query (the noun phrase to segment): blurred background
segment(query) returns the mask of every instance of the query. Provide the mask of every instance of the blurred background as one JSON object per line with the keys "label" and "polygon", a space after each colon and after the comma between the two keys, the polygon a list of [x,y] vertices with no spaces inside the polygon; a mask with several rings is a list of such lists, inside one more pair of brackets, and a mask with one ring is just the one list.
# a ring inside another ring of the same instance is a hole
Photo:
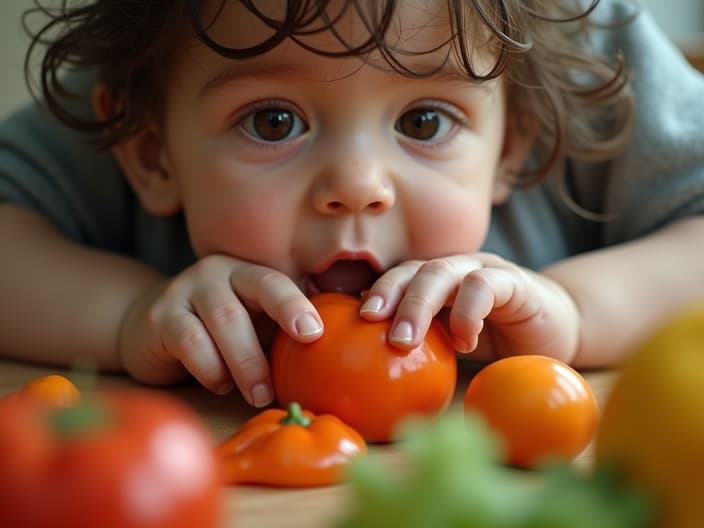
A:
{"label": "blurred background", "polygon": [[21,29],[20,18],[22,11],[33,3],[31,0],[5,0],[0,3],[0,116],[4,115],[28,97],[24,83],[22,73],[23,56],[27,46],[28,40]]}
{"label": "blurred background", "polygon": [[[22,69],[24,54],[29,40],[21,28],[20,18],[23,11],[34,4],[34,0],[1,0],[0,5],[0,118],[29,98],[23,79]],[[704,0],[640,0],[641,5],[652,12],[660,25],[686,53],[690,55],[700,68],[704,68]]]}

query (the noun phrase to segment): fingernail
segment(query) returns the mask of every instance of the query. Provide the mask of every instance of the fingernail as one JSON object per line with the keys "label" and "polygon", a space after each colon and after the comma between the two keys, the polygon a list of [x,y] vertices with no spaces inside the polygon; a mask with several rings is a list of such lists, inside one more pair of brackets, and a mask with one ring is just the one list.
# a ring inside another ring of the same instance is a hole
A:
{"label": "fingernail", "polygon": [[267,384],[263,383],[257,383],[252,389],[251,393],[252,397],[252,401],[255,407],[263,407],[271,403],[273,399],[273,395],[271,389]]}
{"label": "fingernail", "polygon": [[390,335],[390,341],[405,344],[410,343],[413,338],[413,330],[411,324],[407,321],[399,321],[393,328]]}
{"label": "fingernail", "polygon": [[223,382],[215,389],[215,393],[218,395],[224,395],[229,393],[234,387],[234,383],[231,379],[227,381]]}
{"label": "fingernail", "polygon": [[308,312],[303,314],[296,320],[294,325],[297,332],[300,337],[307,337],[319,334],[322,332],[322,327],[315,317]]}
{"label": "fingernail", "polygon": [[384,303],[384,299],[377,295],[368,298],[363,304],[360,309],[360,312],[376,313],[380,312],[383,307]]}

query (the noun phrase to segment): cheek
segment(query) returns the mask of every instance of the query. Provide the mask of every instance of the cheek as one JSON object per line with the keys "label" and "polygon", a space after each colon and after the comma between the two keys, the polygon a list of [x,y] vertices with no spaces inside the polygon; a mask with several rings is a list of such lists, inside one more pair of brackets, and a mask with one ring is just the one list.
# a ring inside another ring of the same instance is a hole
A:
{"label": "cheek", "polygon": [[[263,264],[270,264],[277,261],[290,245],[287,228],[291,223],[290,216],[285,222],[283,217],[288,215],[283,208],[266,206],[267,201],[264,196],[255,197],[250,194],[248,199],[239,199],[235,197],[215,199],[211,200],[202,207],[186,208],[187,223],[191,242],[198,257],[216,253],[230,255]],[[237,194],[248,195],[244,192]]]}
{"label": "cheek", "polygon": [[269,265],[280,260],[290,246],[290,231],[292,227],[292,210],[295,206],[291,193],[270,175],[253,173],[251,169],[240,164],[229,148],[224,148],[220,141],[206,141],[191,137],[189,141],[181,141],[173,162],[181,170],[176,174],[181,190],[182,204],[191,243],[198,258],[213,254],[225,254],[251,261]]}
{"label": "cheek", "polygon": [[424,210],[419,214],[411,214],[407,217],[413,219],[409,227],[411,250],[415,258],[431,258],[443,255],[478,252],[487,236],[491,208],[490,198],[481,193],[455,192],[440,194],[429,193],[421,203]]}

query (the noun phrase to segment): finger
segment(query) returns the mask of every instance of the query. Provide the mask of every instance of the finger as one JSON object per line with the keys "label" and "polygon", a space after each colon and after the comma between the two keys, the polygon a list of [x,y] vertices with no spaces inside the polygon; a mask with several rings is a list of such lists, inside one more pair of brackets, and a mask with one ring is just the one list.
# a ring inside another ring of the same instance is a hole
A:
{"label": "finger", "polygon": [[254,306],[263,311],[272,319],[278,323],[282,330],[296,340],[304,343],[313,341],[319,338],[323,332],[323,322],[314,306],[298,287],[293,280],[281,272],[262,266],[246,264],[231,275],[230,282],[236,294],[251,306]]}
{"label": "finger", "polygon": [[189,372],[205,387],[218,394],[229,392],[233,385],[231,376],[223,360],[217,350],[208,332],[199,318],[189,310],[184,308],[176,312],[164,316],[161,325],[161,339],[164,347],[171,356],[180,361]]}
{"label": "finger", "polygon": [[487,363],[495,360],[499,358],[495,351],[493,340],[488,331],[480,332],[479,334],[476,347],[471,352],[471,359],[478,362]]}
{"label": "finger", "polygon": [[476,348],[480,334],[484,327],[484,320],[497,314],[499,310],[511,304],[512,308],[509,315],[504,311],[502,318],[508,321],[512,320],[518,323],[523,316],[522,309],[525,299],[525,275],[516,269],[482,268],[467,274],[463,279],[455,297],[450,313],[449,321],[450,329],[456,349],[461,352],[470,352]]}
{"label": "finger", "polygon": [[367,320],[377,321],[390,317],[396,310],[408,285],[422,265],[423,261],[408,261],[390,269],[377,279],[369,290],[365,300],[360,309],[360,315]]}
{"label": "finger", "polygon": [[445,305],[448,299],[454,296],[458,284],[466,269],[468,263],[462,258],[448,258],[430,260],[422,264],[407,287],[404,295],[398,306],[390,334],[389,339],[394,345],[404,349],[415,347],[422,342],[433,318]]}
{"label": "finger", "polygon": [[268,363],[262,351],[249,313],[236,296],[229,288],[216,288],[210,287],[195,294],[192,299],[194,309],[210,335],[219,355],[227,366],[232,378],[247,401],[258,408],[268,405],[273,399]]}

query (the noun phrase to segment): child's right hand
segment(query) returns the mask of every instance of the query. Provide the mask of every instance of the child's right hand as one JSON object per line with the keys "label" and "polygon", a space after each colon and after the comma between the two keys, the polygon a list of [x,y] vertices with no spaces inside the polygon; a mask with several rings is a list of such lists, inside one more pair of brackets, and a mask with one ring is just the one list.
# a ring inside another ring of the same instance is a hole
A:
{"label": "child's right hand", "polygon": [[236,384],[248,403],[260,407],[269,404],[273,398],[269,368],[252,319],[253,315],[264,314],[274,321],[293,338],[302,342],[312,342],[322,335],[323,327],[317,311],[296,284],[285,274],[270,268],[222,255],[212,255],[202,259],[176,276],[145,292],[132,306],[124,320],[120,332],[120,356],[127,371],[135,378],[148,383],[167,383],[182,378],[185,369],[207,388],[218,394],[226,393]]}

